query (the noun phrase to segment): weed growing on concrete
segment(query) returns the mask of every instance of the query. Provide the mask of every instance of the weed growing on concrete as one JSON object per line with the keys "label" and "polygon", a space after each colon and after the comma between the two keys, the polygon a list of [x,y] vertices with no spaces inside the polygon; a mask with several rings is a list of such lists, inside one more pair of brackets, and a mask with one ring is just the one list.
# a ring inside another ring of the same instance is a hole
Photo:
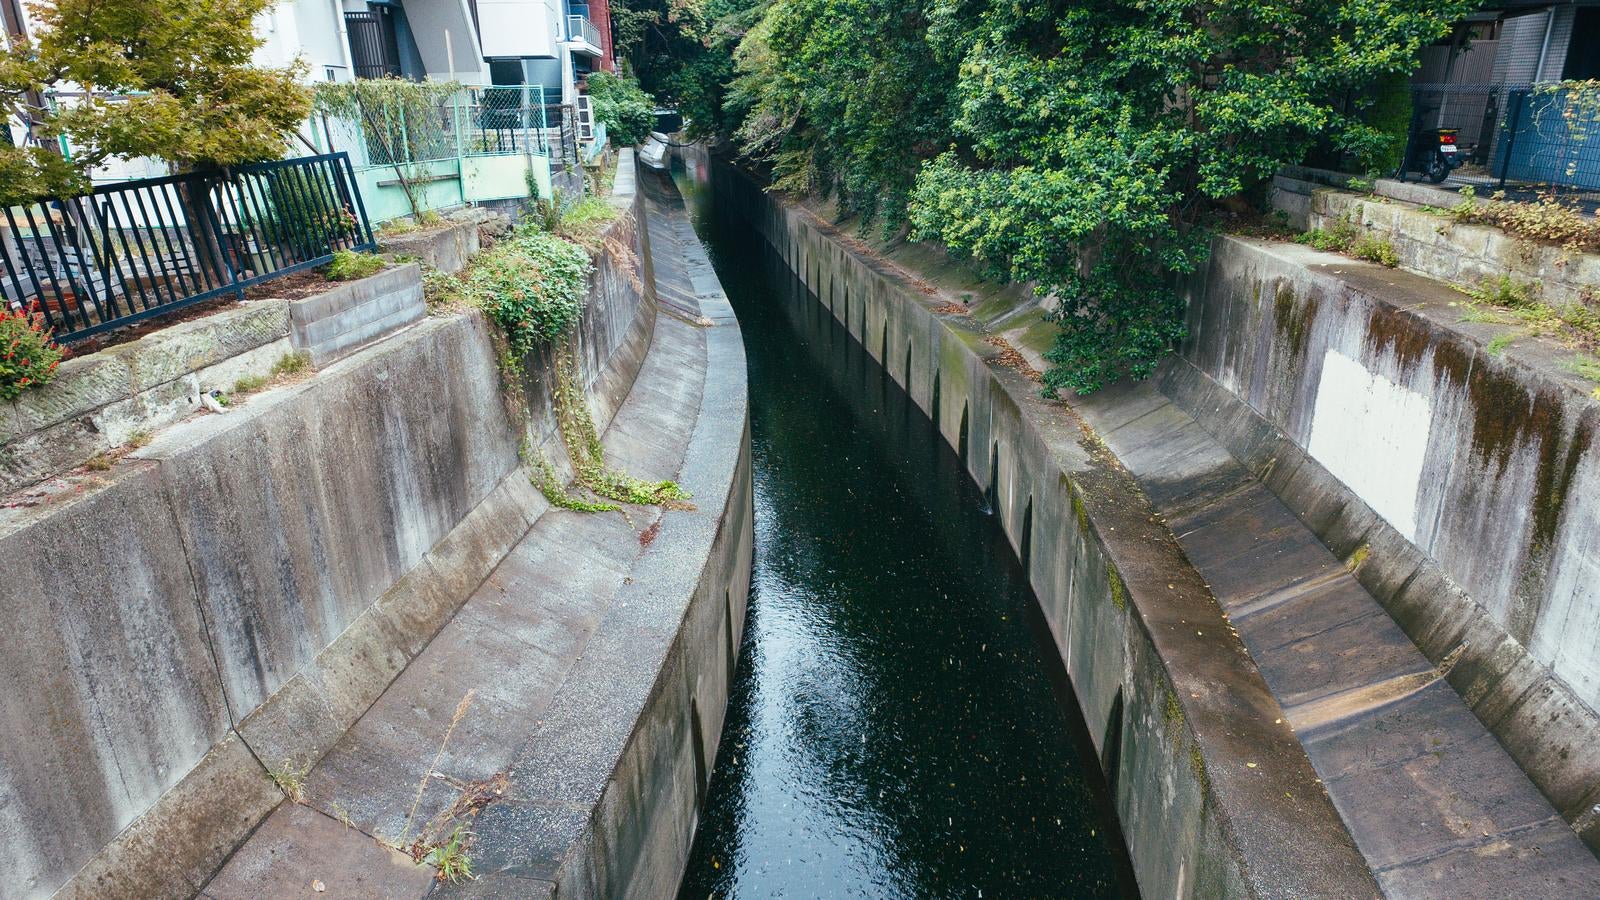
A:
{"label": "weed growing on concrete", "polygon": [[582,512],[602,512],[619,510],[620,506],[614,503],[591,500],[570,492],[560,478],[553,465],[541,451],[533,451],[525,443],[522,454],[523,462],[530,470],[530,481],[552,505],[558,508]]}
{"label": "weed growing on concrete", "polygon": [[332,261],[327,265],[325,272],[327,279],[334,281],[344,281],[355,280],[373,275],[385,268],[388,263],[381,257],[357,251],[340,249],[334,252]]}
{"label": "weed growing on concrete", "polygon": [[1387,267],[1393,268],[1398,265],[1399,257],[1392,243],[1386,238],[1373,234],[1367,234],[1360,238],[1348,252],[1356,258],[1378,263]]}
{"label": "weed growing on concrete", "polygon": [[434,758],[423,772],[411,807],[408,813],[398,844],[403,847],[411,829],[416,814],[429,780],[443,755],[454,731],[469,709],[475,695],[475,689],[469,689],[458,704],[454,712]]}
{"label": "weed growing on concrete", "polygon": [[1448,212],[1456,222],[1496,226],[1513,236],[1541,244],[1556,245],[1573,252],[1600,252],[1600,221],[1565,203],[1549,192],[1533,202],[1505,201],[1503,192],[1497,192],[1486,202],[1479,202],[1470,188],[1463,188],[1460,193],[1463,199]]}
{"label": "weed growing on concrete", "polygon": [[1531,307],[1538,304],[1537,286],[1531,283],[1518,282],[1508,274],[1502,274],[1496,278],[1487,279],[1472,287],[1457,287],[1458,290],[1478,302],[1500,307],[1513,308]]}
{"label": "weed growing on concrete", "polygon": [[230,393],[234,395],[244,395],[256,392],[266,387],[271,381],[270,376],[263,374],[254,374],[240,377],[235,382]]}
{"label": "weed growing on concrete", "polygon": [[308,371],[311,365],[310,354],[304,351],[298,351],[285,354],[278,359],[265,374],[253,374],[242,376],[235,381],[230,394],[232,398],[240,398],[264,389],[280,381],[295,377]]}
{"label": "weed growing on concrete", "polygon": [[425,265],[422,269],[422,282],[425,303],[430,313],[437,313],[457,308],[465,304],[466,300],[465,288],[461,280],[454,275],[442,271],[430,265]]}
{"label": "weed growing on concrete", "polygon": [[148,429],[138,429],[130,433],[123,446],[129,450],[136,450],[148,445],[153,439],[153,432]]}
{"label": "weed growing on concrete", "polygon": [[1600,298],[1585,293],[1575,302],[1559,306],[1548,304],[1541,298],[1537,284],[1518,282],[1506,275],[1487,280],[1474,287],[1456,287],[1458,291],[1470,298],[1470,305],[1461,318],[1462,322],[1523,327],[1524,333],[1516,336],[1536,335],[1556,338],[1571,347],[1591,353],[1600,348]]}
{"label": "weed growing on concrete", "polygon": [[1503,354],[1515,339],[1521,335],[1514,332],[1508,332],[1497,335],[1491,339],[1486,346],[1486,350],[1492,355],[1498,356]]}
{"label": "weed growing on concrete", "polygon": [[289,377],[301,374],[309,370],[311,366],[311,358],[308,351],[297,351],[285,354],[274,363],[271,369],[271,374],[276,377]]}
{"label": "weed growing on concrete", "polygon": [[83,464],[84,468],[90,471],[107,471],[111,469],[115,462],[115,457],[106,453],[101,453],[92,457]]}
{"label": "weed growing on concrete", "polygon": [[1343,220],[1330,223],[1326,228],[1318,228],[1307,231],[1295,238],[1295,242],[1324,251],[1345,253],[1350,251],[1361,237],[1361,230],[1355,224]]}
{"label": "weed growing on concrete", "polygon": [[1577,356],[1563,364],[1567,369],[1575,374],[1594,382],[1600,383],[1600,360],[1592,356]]}
{"label": "weed growing on concrete", "polygon": [[466,830],[464,826],[457,826],[447,840],[430,848],[422,861],[438,869],[438,880],[453,883],[472,879],[471,859],[466,850],[467,843],[473,836],[472,832]]}
{"label": "weed growing on concrete", "polygon": [[291,760],[285,760],[278,769],[269,768],[267,773],[283,794],[293,803],[300,804],[305,802],[304,782],[311,769],[310,763],[299,766]]}
{"label": "weed growing on concrete", "polygon": [[598,496],[623,503],[637,505],[656,505],[689,499],[689,494],[671,480],[649,482],[610,468],[605,464],[601,442],[578,383],[576,363],[571,352],[566,350],[557,361],[555,395],[557,417],[569,457],[576,471],[578,483]]}

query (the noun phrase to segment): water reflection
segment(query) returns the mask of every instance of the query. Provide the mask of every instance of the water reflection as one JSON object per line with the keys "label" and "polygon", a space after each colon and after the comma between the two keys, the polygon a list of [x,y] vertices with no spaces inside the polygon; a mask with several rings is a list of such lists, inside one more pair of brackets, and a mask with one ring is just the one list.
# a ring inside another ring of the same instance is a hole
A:
{"label": "water reflection", "polygon": [[751,607],[726,727],[681,896],[800,897],[1052,896],[1113,897],[1130,892],[1115,837],[1084,771],[1074,723],[1063,713],[1042,660],[1022,573],[976,490],[926,418],[745,225],[718,219],[703,181],[679,178],[741,323],[749,356],[756,525]]}

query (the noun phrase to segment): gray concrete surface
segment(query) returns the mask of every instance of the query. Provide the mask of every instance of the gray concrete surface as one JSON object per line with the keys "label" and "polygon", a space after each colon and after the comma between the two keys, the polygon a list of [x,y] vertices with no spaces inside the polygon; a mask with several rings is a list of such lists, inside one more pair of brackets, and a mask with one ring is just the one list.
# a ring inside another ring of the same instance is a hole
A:
{"label": "gray concrete surface", "polygon": [[[141,897],[193,894],[283,796],[264,771],[304,769],[329,751],[529,529],[545,505],[518,467],[516,421],[551,422],[547,393],[529,392],[529,409],[508,408],[483,322],[470,315],[431,319],[301,380],[256,394],[224,415],[202,415],[170,428],[105,472],[72,476],[49,502],[0,510],[0,537],[12,559],[0,598],[26,620],[0,639],[0,670],[13,687],[0,702],[1,848],[8,858],[6,896]],[[654,326],[653,296],[637,278],[611,273],[596,282],[579,344],[602,428],[632,384]],[[646,240],[628,215],[619,225],[627,239],[600,267],[636,266]],[[180,348],[131,371],[177,371],[185,357]]]}
{"label": "gray concrete surface", "polygon": [[426,316],[419,263],[405,263],[364,278],[339,285],[319,294],[289,303],[291,338],[296,349],[308,353],[314,366],[323,367],[359,348]]}
{"label": "gray concrete surface", "polygon": [[1106,771],[1141,892],[1149,897],[1372,897],[1381,890],[1244,643],[1232,630],[1216,599],[1138,486],[1067,406],[1039,398],[1036,384],[1002,363],[975,318],[950,312],[966,293],[924,280],[895,259],[864,251],[861,242],[838,232],[814,209],[781,202],[738,173],[718,166],[715,198],[748,218],[820,299],[875,358],[888,348],[887,370],[937,422],[950,445],[969,448],[967,467],[980,484],[993,487],[1000,523],[1022,557]]}
{"label": "gray concrete surface", "polygon": [[1401,898],[1600,897],[1600,864],[1435,668],[1350,572],[1365,560],[1340,560],[1273,494],[1191,417],[1147,384],[1121,384],[1073,402],[1146,491],[1243,638],[1387,896]]}
{"label": "gray concrete surface", "polygon": [[1208,274],[1192,286],[1189,341],[1161,378],[1162,388],[1293,509],[1339,557],[1364,556],[1354,574],[1435,665],[1453,660],[1448,679],[1591,847],[1600,846],[1600,716],[1600,673],[1592,645],[1600,610],[1600,504],[1592,487],[1600,469],[1593,433],[1600,410],[1588,383],[1561,366],[1568,351],[1544,341],[1520,340],[1498,354],[1484,346],[1503,327],[1463,322],[1459,293],[1422,277],[1296,246],[1226,238],[1218,240]]}
{"label": "gray concrete surface", "polygon": [[[693,833],[699,773],[710,772],[736,650],[724,637],[741,631],[751,543],[743,348],[720,288],[692,292],[689,272],[709,269],[670,185],[652,183],[648,244],[660,287],[694,299],[722,323],[709,329],[660,316],[641,371],[603,436],[608,462],[643,478],[676,478],[694,494],[694,509],[632,508],[628,515],[547,510],[449,622],[317,764],[305,781],[306,801],[316,814],[286,802],[236,854],[205,890],[206,897],[255,897],[264,885],[282,886],[281,896],[308,895],[308,873],[346,868],[360,896],[418,896],[426,886],[392,873],[393,855],[372,852],[375,837],[394,847],[436,839],[461,823],[477,834],[471,850],[477,881],[435,892],[481,896],[665,897],[676,887]],[[479,794],[487,801],[478,809],[463,809],[462,800]]]}

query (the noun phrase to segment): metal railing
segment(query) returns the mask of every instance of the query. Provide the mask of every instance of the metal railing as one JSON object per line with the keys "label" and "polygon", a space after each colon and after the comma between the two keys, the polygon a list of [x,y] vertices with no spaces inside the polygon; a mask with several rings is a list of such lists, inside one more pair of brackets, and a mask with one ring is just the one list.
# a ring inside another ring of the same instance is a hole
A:
{"label": "metal railing", "polygon": [[585,15],[568,15],[568,34],[571,41],[585,43],[597,49],[601,47],[600,35],[598,29]]}
{"label": "metal railing", "polygon": [[233,292],[291,272],[326,263],[336,249],[373,249],[373,236],[347,154],[337,153],[102,185],[86,196],[50,199],[5,209],[0,218],[0,292],[12,308],[37,313],[61,343],[69,343]]}
{"label": "metal railing", "polygon": [[1408,164],[1401,177],[1417,174],[1419,158],[1438,128],[1456,130],[1456,142],[1465,164],[1451,175],[1449,186],[1471,185],[1481,189],[1503,190],[1512,199],[1527,199],[1543,193],[1561,194],[1589,208],[1600,204],[1600,106],[1559,85],[1491,84],[1426,84],[1413,86],[1413,110],[1406,154]]}
{"label": "metal railing", "polygon": [[363,78],[400,77],[402,69],[393,49],[394,41],[393,26],[386,9],[375,8],[367,11],[345,12],[344,16],[355,77]]}
{"label": "metal railing", "polygon": [[1551,190],[1587,194],[1600,193],[1600,107],[1589,95],[1558,85],[1542,85],[1513,91],[1508,99],[1496,169],[1499,184],[1503,189],[1509,182],[1549,186]]}
{"label": "metal railing", "polygon": [[326,148],[348,147],[355,150],[356,167],[387,167],[425,163],[468,156],[520,153],[551,155],[559,148],[556,139],[562,114],[559,89],[538,85],[466,87],[423,109],[400,104],[362,105],[355,118],[336,120],[323,115],[312,119],[311,130]]}

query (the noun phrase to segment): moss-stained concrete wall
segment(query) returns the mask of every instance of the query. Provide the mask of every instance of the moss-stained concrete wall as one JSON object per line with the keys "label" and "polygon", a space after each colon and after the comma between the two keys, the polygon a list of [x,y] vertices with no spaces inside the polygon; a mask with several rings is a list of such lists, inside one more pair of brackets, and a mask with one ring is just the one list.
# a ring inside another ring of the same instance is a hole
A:
{"label": "moss-stained concrete wall", "polygon": [[1600,657],[1594,649],[1600,618],[1600,407],[1589,384],[1561,365],[1571,352],[1549,342],[1523,340],[1501,354],[1486,350],[1492,327],[1462,323],[1461,295],[1436,281],[1289,244],[1220,237],[1205,274],[1190,283],[1190,334],[1179,361],[1163,374],[1162,388],[1254,471],[1339,555],[1350,560],[1358,577],[1435,663],[1453,662],[1449,680],[1592,847],[1600,847],[1600,717]]}
{"label": "moss-stained concrete wall", "polygon": [[[44,506],[0,510],[0,552],[7,559],[0,600],[12,623],[0,638],[0,856],[7,858],[5,896],[145,897],[192,894],[282,798],[262,767],[302,768],[318,760],[420,650],[528,529],[541,500],[518,466],[517,414],[503,394],[495,347],[480,314],[463,313],[431,319],[325,369],[309,380],[264,391],[230,412],[177,424],[107,472]],[[576,341],[599,427],[604,427],[633,382],[650,341],[655,301],[637,272],[648,237],[631,208],[611,233]],[[535,439],[555,434],[540,361],[527,377],[528,422]]]}
{"label": "moss-stained concrete wall", "polygon": [[933,299],[805,207],[781,202],[729,167],[713,167],[716,202],[751,221],[804,283],[933,418],[952,447],[968,447],[966,465],[979,484],[993,489],[1001,523],[1027,569],[1107,773],[1141,890],[1147,897],[1239,897],[1377,896],[1377,887],[1249,655],[1143,495],[1065,405],[1040,399],[1035,383],[995,362],[999,349],[987,343],[970,318],[939,313]]}

